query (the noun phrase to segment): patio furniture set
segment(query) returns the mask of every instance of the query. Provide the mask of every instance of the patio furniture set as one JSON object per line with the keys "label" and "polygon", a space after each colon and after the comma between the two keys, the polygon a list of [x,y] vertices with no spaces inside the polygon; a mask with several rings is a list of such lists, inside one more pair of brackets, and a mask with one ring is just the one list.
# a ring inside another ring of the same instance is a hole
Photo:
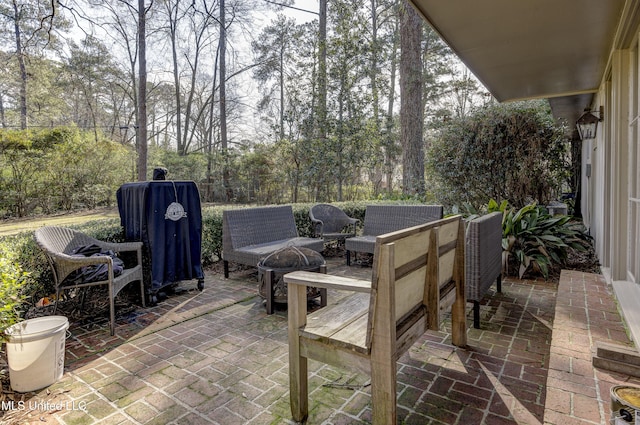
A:
{"label": "patio furniture set", "polygon": [[[280,267],[276,264],[262,261],[274,252],[295,247],[299,253],[306,252],[302,257],[306,262],[313,252],[323,252],[325,241],[336,240],[343,242],[346,250],[346,263],[350,266],[352,253],[359,252],[374,254],[377,236],[441,219],[443,215],[443,207],[438,205],[369,205],[366,210],[362,235],[356,236],[358,220],[347,216],[341,209],[329,204],[317,204],[309,210],[315,238],[299,237],[291,206],[248,208],[223,211],[223,263],[225,279],[229,277],[229,261],[259,268],[262,283],[261,293],[267,300],[267,312],[273,313],[273,302],[286,302],[286,286],[281,277],[287,272],[297,270],[310,270],[326,272],[326,267],[317,260],[315,265],[296,264]],[[35,232],[36,241],[45,253],[50,264],[58,297],[64,288],[109,285],[111,331],[114,335],[114,298],[130,282],[139,281],[143,306],[145,297],[142,275],[142,242],[110,243],[96,240],[76,231],[59,227],[45,226]],[[501,213],[492,213],[467,222],[466,239],[466,299],[474,303],[474,327],[479,328],[479,302],[493,283],[497,281],[497,289],[500,293],[502,252],[501,245]],[[112,261],[108,255],[86,256],[75,255],[75,250],[91,245],[117,253],[131,251],[137,252],[137,262],[121,274],[114,274]],[[69,282],[68,276],[81,267],[97,266],[101,264],[108,269],[102,279],[89,282]],[[326,305],[326,291],[314,292],[312,296],[321,296],[321,306]]]}
{"label": "patio furniture set", "polygon": [[[341,209],[329,204],[317,204],[311,208],[309,213],[315,238],[298,237],[292,208],[288,206],[252,208],[223,211],[223,257],[225,278],[229,277],[229,261],[254,267],[266,256],[274,252],[291,247],[304,248],[320,252],[324,249],[324,241],[333,240],[344,242],[347,265],[351,265],[352,253],[360,252],[374,254],[377,238],[381,235],[442,219],[444,208],[440,205],[370,205],[366,208],[362,235],[356,236],[357,219],[349,217]],[[497,281],[497,292],[501,291],[502,245],[502,213],[496,212],[472,219],[467,224],[465,240],[465,277],[466,299],[474,304],[474,328],[480,328],[479,303],[493,283]],[[298,267],[280,268],[277,280],[269,277],[269,295],[273,296],[274,287],[279,289],[279,301],[286,302],[286,287],[281,277],[287,272],[302,269]],[[272,298],[267,297],[267,310],[270,314],[273,310]],[[263,272],[270,273],[271,269],[263,266]],[[262,287],[265,281],[261,276]]]}
{"label": "patio furniture set", "polygon": [[[260,291],[267,301],[267,313],[272,314],[274,302],[287,300],[289,328],[290,398],[293,418],[301,422],[308,414],[307,359],[312,358],[330,364],[351,367],[371,375],[373,424],[393,424],[396,418],[395,388],[396,384],[396,361],[428,329],[438,329],[442,313],[452,311],[452,344],[466,346],[466,300],[473,302],[474,327],[479,328],[479,303],[493,283],[501,290],[502,236],[502,213],[493,213],[465,222],[459,215],[443,219],[443,207],[438,205],[373,205],[366,208],[362,235],[357,235],[358,220],[349,217],[341,210],[329,204],[319,204],[309,210],[315,238],[299,237],[291,206],[234,209],[223,211],[223,263],[225,279],[229,277],[229,261],[259,268]],[[73,230],[53,227],[42,227],[35,232],[36,240],[46,254],[51,266],[58,295],[68,287],[65,279],[80,267],[106,265],[106,277],[96,282],[72,282],[72,287],[106,284],[109,288],[111,335],[114,335],[114,297],[130,282],[139,281],[143,307],[145,298],[142,270],[142,242],[108,243],[96,240]],[[326,274],[326,265],[321,253],[327,240],[344,241],[347,265],[351,264],[351,253],[362,252],[373,254],[372,280],[365,281]],[[137,257],[137,263],[116,276],[114,272],[114,259],[108,255],[84,257],[75,254],[78,249],[87,246],[115,252],[134,251]],[[352,290],[352,294],[327,306],[327,289]],[[307,300],[321,297],[321,308],[307,314]]]}

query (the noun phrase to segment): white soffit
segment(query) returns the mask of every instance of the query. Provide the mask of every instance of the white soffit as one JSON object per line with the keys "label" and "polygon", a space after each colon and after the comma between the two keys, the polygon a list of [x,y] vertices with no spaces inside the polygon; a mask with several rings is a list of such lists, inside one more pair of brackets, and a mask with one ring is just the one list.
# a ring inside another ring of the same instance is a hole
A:
{"label": "white soffit", "polygon": [[625,0],[411,0],[416,8],[467,66],[483,83],[498,101],[578,95],[596,92],[602,80]]}

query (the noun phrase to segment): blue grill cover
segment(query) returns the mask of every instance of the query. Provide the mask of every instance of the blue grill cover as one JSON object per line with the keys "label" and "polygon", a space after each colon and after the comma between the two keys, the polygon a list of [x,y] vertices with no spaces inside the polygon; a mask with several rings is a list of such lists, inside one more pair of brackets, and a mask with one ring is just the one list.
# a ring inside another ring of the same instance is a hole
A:
{"label": "blue grill cover", "polygon": [[201,264],[201,251],[202,229],[200,196],[196,184],[191,181],[148,181],[150,182],[128,183],[121,186],[116,193],[120,217],[127,241],[142,241],[151,259],[151,291],[155,292],[167,285],[182,280],[203,279],[204,275]]}

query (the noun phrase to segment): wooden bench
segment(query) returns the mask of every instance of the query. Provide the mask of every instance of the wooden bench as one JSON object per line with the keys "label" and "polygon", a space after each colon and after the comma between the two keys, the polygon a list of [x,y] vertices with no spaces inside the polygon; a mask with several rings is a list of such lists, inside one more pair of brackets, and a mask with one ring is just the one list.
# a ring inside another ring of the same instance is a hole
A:
{"label": "wooden bench", "polygon": [[[110,335],[115,335],[115,308],[114,301],[119,292],[130,282],[139,281],[142,305],[144,308],[145,302],[142,263],[142,242],[111,243],[95,239],[78,231],[66,228],[50,226],[45,226],[36,230],[34,234],[36,242],[43,250],[51,267],[56,291],[56,299],[60,300],[60,292],[65,289],[78,288],[100,285],[108,285],[109,291],[110,321]],[[112,257],[106,256],[97,256],[85,257],[72,255],[77,248],[90,246],[94,244],[104,250],[109,250],[115,253],[135,252],[137,261],[135,266],[124,269],[120,275],[114,277]],[[108,268],[107,280],[81,282],[67,282],[66,279],[75,271],[84,267],[106,264]]]}
{"label": "wooden bench", "polygon": [[497,292],[501,292],[502,252],[502,223],[503,215],[500,211],[475,218],[468,222],[466,232],[466,246],[465,250],[466,262],[465,266],[466,278],[466,299],[473,302],[474,327],[478,329],[480,325],[479,303],[493,283],[497,281]]}
{"label": "wooden bench", "polygon": [[440,219],[443,217],[443,207],[440,205],[370,205],[366,207],[363,232],[362,236],[358,236],[346,239],[345,244],[347,265],[351,265],[351,252],[357,252],[374,253],[374,247],[376,242],[376,236]]}
{"label": "wooden bench", "polygon": [[[396,362],[427,329],[439,329],[441,312],[452,307],[452,343],[459,346],[466,346],[465,292],[464,285],[464,230],[460,215],[449,218],[378,236],[375,243],[374,262],[371,281],[305,272],[295,272],[284,275],[284,279],[288,284],[288,325],[291,411],[294,421],[303,421],[308,415],[308,380],[307,359],[313,359],[336,366],[358,370],[371,376],[373,425],[396,425]],[[306,286],[321,287],[336,290],[354,291],[352,294],[308,315],[306,305]]]}
{"label": "wooden bench", "polygon": [[229,277],[229,271],[228,262],[233,262],[256,267],[261,258],[279,249],[291,246],[310,248],[318,252],[323,251],[323,240],[298,236],[292,206],[273,207],[248,208],[223,211],[223,249],[222,253],[225,279]]}

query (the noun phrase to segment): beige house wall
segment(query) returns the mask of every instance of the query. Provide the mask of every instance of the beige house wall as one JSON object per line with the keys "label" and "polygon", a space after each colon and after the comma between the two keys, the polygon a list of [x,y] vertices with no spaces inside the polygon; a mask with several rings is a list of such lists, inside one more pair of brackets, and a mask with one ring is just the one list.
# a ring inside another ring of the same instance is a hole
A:
{"label": "beige house wall", "polygon": [[609,283],[613,285],[619,304],[636,344],[640,344],[640,255],[640,186],[640,61],[638,17],[623,17],[621,28],[629,29],[626,34],[621,31],[617,34],[616,49],[611,52],[608,68],[602,83],[594,99],[592,109],[598,109],[600,105],[604,106],[605,118],[598,130],[597,138],[583,146],[584,170],[587,163],[591,161],[591,177],[583,176],[582,180],[588,189],[583,206],[588,210],[584,220],[594,239],[595,248],[603,268],[603,273]]}

